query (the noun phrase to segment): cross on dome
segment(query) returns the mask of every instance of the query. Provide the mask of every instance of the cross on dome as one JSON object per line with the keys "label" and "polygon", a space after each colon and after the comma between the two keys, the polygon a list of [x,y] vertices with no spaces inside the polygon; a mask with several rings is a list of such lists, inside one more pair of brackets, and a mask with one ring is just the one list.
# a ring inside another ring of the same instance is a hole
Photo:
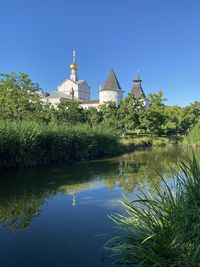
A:
{"label": "cross on dome", "polygon": [[78,66],[75,62],[76,57],[76,53],[77,52],[73,51],[73,60],[71,65],[70,66],[71,71],[72,70],[76,70],[74,71],[78,70]]}

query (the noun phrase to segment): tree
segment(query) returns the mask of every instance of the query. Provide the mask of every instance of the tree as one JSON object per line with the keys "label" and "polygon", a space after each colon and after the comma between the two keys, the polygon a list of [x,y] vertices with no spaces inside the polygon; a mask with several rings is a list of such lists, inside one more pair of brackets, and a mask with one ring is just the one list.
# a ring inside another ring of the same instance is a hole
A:
{"label": "tree", "polygon": [[173,106],[165,106],[165,124],[163,125],[163,129],[166,135],[176,135],[180,133],[181,133],[181,123],[183,115],[183,108],[177,105]]}
{"label": "tree", "polygon": [[71,100],[69,101],[63,101],[58,104],[56,109],[54,111],[54,117],[55,117],[57,121],[62,122],[70,123],[71,124],[75,124],[85,122],[85,116],[84,111],[82,107],[80,107],[80,102],[75,100]]}
{"label": "tree", "polygon": [[183,113],[181,123],[181,132],[184,133],[188,132],[189,131],[194,127],[199,120],[200,116],[200,102],[196,101],[195,102],[184,108],[183,109]]}
{"label": "tree", "polygon": [[93,127],[94,127],[101,123],[103,119],[102,112],[98,110],[96,109],[98,108],[93,107],[89,107],[89,108],[84,110],[85,118],[87,123]]}
{"label": "tree", "polygon": [[124,134],[128,131],[130,131],[137,130],[140,124],[139,117],[139,110],[142,109],[142,102],[136,99],[135,99],[133,95],[130,95],[122,101],[121,102],[118,109],[117,114],[118,120],[117,118],[118,124],[118,126],[123,134]]}
{"label": "tree", "polygon": [[162,126],[164,125],[165,121],[165,107],[163,103],[163,102],[167,99],[163,98],[163,94],[161,90],[160,92],[159,92],[155,94],[150,94],[149,97],[150,102],[150,106],[147,108],[139,110],[140,116],[140,125],[141,129],[146,130],[144,131],[149,131],[152,135],[155,134],[161,135],[163,132]]}
{"label": "tree", "polygon": [[117,108],[118,110],[116,103],[112,101],[110,101],[106,103],[99,106],[99,112],[101,113],[102,119],[102,123],[108,127],[117,128],[118,121],[117,120]]}
{"label": "tree", "polygon": [[14,120],[25,120],[32,119],[36,120],[41,117],[41,112],[43,109],[43,105],[41,99],[42,91],[37,83],[33,83],[27,74],[23,73],[16,74],[15,72],[10,74],[0,74],[0,115],[1,119]]}

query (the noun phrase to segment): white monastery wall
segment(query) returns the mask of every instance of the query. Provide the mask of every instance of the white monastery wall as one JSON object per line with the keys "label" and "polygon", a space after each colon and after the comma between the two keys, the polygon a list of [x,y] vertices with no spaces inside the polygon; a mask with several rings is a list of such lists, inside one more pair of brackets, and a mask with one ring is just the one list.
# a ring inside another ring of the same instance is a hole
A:
{"label": "white monastery wall", "polygon": [[117,91],[111,91],[107,90],[109,91],[100,91],[99,94],[100,104],[110,101],[112,101],[116,102],[117,106],[119,103],[123,98],[123,92]]}
{"label": "white monastery wall", "polygon": [[85,109],[87,109],[91,107],[98,108],[99,104],[100,103],[89,103],[85,104],[87,103],[84,103],[80,104],[81,107]]}

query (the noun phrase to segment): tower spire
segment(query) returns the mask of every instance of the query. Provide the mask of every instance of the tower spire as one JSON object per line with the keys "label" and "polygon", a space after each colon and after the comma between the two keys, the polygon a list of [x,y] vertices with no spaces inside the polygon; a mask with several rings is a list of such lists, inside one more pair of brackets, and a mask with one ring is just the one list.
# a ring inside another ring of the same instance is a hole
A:
{"label": "tower spire", "polygon": [[72,64],[70,66],[71,72],[70,79],[74,81],[75,83],[78,79],[78,76],[76,72],[78,70],[78,66],[75,62],[76,58],[75,59],[76,55],[76,53],[77,52],[73,51],[73,55]]}
{"label": "tower spire", "polygon": [[73,51],[73,65],[75,63],[76,51]]}

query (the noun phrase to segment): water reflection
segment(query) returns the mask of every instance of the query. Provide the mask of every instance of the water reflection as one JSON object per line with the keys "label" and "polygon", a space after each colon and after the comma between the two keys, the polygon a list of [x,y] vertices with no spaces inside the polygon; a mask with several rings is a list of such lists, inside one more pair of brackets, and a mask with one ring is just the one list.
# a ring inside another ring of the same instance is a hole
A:
{"label": "water reflection", "polygon": [[[121,156],[116,158],[77,163],[70,166],[57,165],[25,170],[5,171],[1,173],[0,186],[0,223],[13,232],[17,232],[28,228],[33,218],[40,216],[40,208],[46,199],[61,193],[71,197],[73,206],[77,205],[76,197],[80,192],[89,190],[96,187],[100,184],[111,191],[117,188],[121,192],[132,194],[135,188],[142,188],[146,182],[151,188],[152,182],[160,184],[160,176],[155,171],[165,175],[167,178],[171,178],[170,166],[176,167],[177,162],[186,158],[186,152],[182,147],[172,147],[143,150]],[[200,151],[196,151],[197,157],[200,158]]]}

